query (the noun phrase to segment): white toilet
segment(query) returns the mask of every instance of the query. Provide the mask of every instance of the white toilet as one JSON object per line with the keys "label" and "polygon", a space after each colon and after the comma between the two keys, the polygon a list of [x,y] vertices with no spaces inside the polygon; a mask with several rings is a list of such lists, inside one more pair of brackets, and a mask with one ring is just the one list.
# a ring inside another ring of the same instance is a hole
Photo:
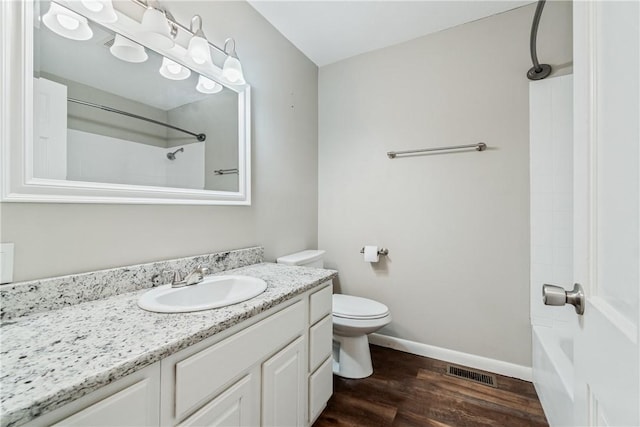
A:
{"label": "white toilet", "polygon": [[[370,376],[373,372],[367,334],[374,332],[391,322],[391,316],[387,307],[383,304],[376,301],[364,298],[339,294],[333,294],[333,372],[341,377],[357,379]],[[307,250],[278,258],[277,262],[283,264],[323,268],[323,250]]]}

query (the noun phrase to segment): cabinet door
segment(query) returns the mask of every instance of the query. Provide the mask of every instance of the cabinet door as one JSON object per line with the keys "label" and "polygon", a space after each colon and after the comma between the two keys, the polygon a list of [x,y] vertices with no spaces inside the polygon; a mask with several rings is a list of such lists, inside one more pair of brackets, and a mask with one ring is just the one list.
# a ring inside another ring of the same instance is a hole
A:
{"label": "cabinet door", "polygon": [[299,337],[264,363],[262,369],[262,425],[278,427],[287,426],[303,426],[306,418],[306,402],[307,392],[305,384],[307,363],[304,337]]}
{"label": "cabinet door", "polygon": [[[103,426],[107,427],[120,426],[158,426],[159,422],[159,364],[154,366],[143,370],[142,375],[138,372],[122,379],[118,382],[129,382],[131,377],[144,376],[136,382],[107,397],[103,397],[108,391],[108,387],[98,390],[96,396],[103,395],[101,400],[52,425],[43,417],[41,425],[66,426]],[[66,406],[71,409],[82,404],[82,402],[75,402]]]}
{"label": "cabinet door", "polygon": [[179,425],[182,427],[193,426],[204,426],[208,427],[221,426],[235,427],[246,426],[254,426],[258,425],[260,419],[259,388],[259,379],[260,373],[257,367],[253,372],[249,373],[229,388]]}

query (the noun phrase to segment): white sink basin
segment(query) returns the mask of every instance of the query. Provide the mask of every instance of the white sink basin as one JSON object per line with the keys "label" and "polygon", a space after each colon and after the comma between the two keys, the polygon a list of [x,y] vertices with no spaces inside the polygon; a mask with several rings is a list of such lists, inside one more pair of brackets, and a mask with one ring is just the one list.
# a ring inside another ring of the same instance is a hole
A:
{"label": "white sink basin", "polygon": [[174,289],[169,285],[160,286],[145,293],[139,298],[138,303],[139,307],[149,311],[167,313],[192,312],[227,306],[250,299],[264,292],[267,286],[266,281],[254,277],[234,275],[225,275],[221,276],[211,276],[197,284]]}

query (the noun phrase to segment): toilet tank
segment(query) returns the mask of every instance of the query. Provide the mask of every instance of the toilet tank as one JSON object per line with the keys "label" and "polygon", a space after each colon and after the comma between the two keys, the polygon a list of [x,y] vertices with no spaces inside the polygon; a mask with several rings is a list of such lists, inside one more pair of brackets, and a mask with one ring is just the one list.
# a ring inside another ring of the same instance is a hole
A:
{"label": "toilet tank", "polygon": [[288,265],[302,266],[322,268],[324,267],[323,256],[325,252],[324,250],[307,250],[299,252],[293,254],[287,255],[277,258],[276,262],[281,264]]}

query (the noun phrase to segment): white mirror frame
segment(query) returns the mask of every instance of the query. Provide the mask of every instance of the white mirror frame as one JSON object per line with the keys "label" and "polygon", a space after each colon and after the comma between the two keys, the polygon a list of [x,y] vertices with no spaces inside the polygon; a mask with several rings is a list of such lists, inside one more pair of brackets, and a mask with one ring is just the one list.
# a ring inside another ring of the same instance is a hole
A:
{"label": "white mirror frame", "polygon": [[[33,63],[33,32],[34,6],[31,0],[0,1],[1,42],[0,49],[1,86],[0,113],[0,163],[2,167],[0,174],[0,194],[3,202],[95,203],[142,204],[236,205],[251,205],[251,154],[250,85],[224,85],[238,93],[239,125],[238,192],[202,190],[41,179],[33,176]],[[215,80],[220,81],[221,70],[217,67],[205,69],[190,65],[193,70]],[[180,61],[168,53],[159,53],[169,58]]]}

